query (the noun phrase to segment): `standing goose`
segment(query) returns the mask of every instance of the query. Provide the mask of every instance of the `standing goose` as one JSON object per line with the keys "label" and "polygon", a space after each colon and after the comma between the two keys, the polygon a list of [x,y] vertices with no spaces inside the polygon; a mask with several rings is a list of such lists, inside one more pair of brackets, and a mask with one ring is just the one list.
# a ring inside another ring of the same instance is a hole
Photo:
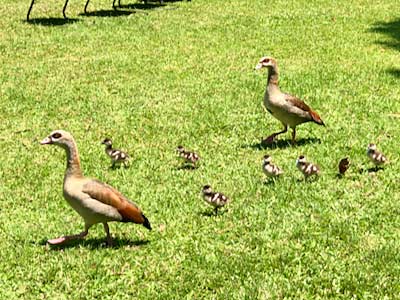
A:
{"label": "standing goose", "polygon": [[282,123],[284,127],[282,131],[273,134],[266,138],[263,142],[269,144],[273,142],[277,135],[287,132],[288,125],[293,130],[291,143],[295,144],[296,126],[306,122],[313,122],[319,125],[325,125],[320,116],[301,100],[298,98],[289,94],[283,93],[278,86],[279,74],[277,63],[275,59],[271,57],[262,57],[254,69],[258,70],[264,67],[268,69],[268,78],[267,85],[264,97],[264,104],[267,110],[277,119]]}
{"label": "standing goose", "polygon": [[88,233],[89,228],[93,225],[99,223],[103,224],[107,237],[107,244],[112,246],[112,238],[109,231],[109,227],[107,223],[112,221],[127,222],[131,222],[141,224],[151,231],[151,226],[149,221],[144,215],[138,206],[114,188],[97,180],[85,177],[81,170],[80,161],[77,146],[74,139],[70,133],[62,130],[56,130],[40,142],[42,145],[51,144],[57,145],[66,151],[67,161],[67,167],[65,173],[63,187],[63,195],[66,200],[81,216],[84,220],[85,226],[84,231],[75,235],[64,236],[54,239],[47,240],[49,244],[56,245],[75,239],[83,239]]}

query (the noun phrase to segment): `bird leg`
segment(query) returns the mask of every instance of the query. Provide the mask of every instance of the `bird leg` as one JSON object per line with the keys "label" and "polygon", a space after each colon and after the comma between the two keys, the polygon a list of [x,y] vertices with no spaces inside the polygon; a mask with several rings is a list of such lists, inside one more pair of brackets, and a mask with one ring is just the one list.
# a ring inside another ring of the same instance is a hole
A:
{"label": "bird leg", "polygon": [[295,138],[296,134],[296,130],[294,126],[292,133],[292,137],[291,144],[294,145],[296,144]]}
{"label": "bird leg", "polygon": [[113,240],[110,234],[110,232],[109,227],[107,223],[103,223],[104,229],[106,233],[107,237],[107,244],[108,246],[112,246],[113,244]]}
{"label": "bird leg", "polygon": [[218,207],[215,207],[215,211],[214,209],[215,213],[216,216],[218,213]]}
{"label": "bird leg", "polygon": [[66,236],[58,237],[60,238],[51,239],[46,242],[50,244],[51,245],[59,245],[71,240],[78,239],[82,239],[86,237],[88,233],[89,228],[90,227],[85,225],[85,230],[78,234]]}
{"label": "bird leg", "polygon": [[274,141],[275,137],[283,133],[286,133],[287,131],[287,126],[288,125],[284,124],[284,129],[282,131],[275,133],[274,133],[266,138],[267,139],[262,140],[262,144],[272,144]]}

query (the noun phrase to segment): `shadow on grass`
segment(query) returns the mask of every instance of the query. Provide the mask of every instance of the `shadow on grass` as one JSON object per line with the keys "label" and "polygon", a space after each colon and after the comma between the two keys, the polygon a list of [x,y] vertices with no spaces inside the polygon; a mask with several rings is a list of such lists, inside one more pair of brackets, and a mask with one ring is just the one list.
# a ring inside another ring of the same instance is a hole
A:
{"label": "shadow on grass", "polygon": [[84,13],[80,13],[79,15],[81,16],[92,17],[115,17],[126,16],[136,13],[132,11],[120,10],[109,9],[111,10],[101,10]]}
{"label": "shadow on grass", "polygon": [[268,178],[264,180],[263,183],[264,186],[274,186],[276,184],[276,180],[278,180],[278,178]]}
{"label": "shadow on grass", "polygon": [[109,166],[109,170],[116,171],[114,170],[118,170],[122,168],[124,169],[128,169],[131,167],[128,165],[123,165],[122,167],[122,164],[118,164],[120,165],[116,165],[112,166],[114,165]]}
{"label": "shadow on grass", "polygon": [[207,217],[216,217],[224,215],[227,212],[224,210],[218,210],[218,211],[217,215],[214,210],[206,210],[208,211],[203,211],[199,213],[201,215]]}
{"label": "shadow on grass", "polygon": [[36,18],[32,19],[28,20],[30,21],[25,20],[23,21],[29,24],[47,26],[61,26],[74,23],[80,21],[79,19],[73,18]]}
{"label": "shadow on grass", "polygon": [[86,239],[78,239],[69,241],[64,244],[58,245],[52,245],[48,244],[46,238],[39,241],[39,245],[48,245],[51,250],[59,250],[78,247],[84,247],[90,249],[108,248],[117,249],[128,246],[138,247],[141,246],[146,245],[151,241],[145,240],[131,240],[123,238],[114,238],[113,240],[114,244],[111,247],[107,246],[106,238],[90,238]]}
{"label": "shadow on grass", "polygon": [[242,148],[251,148],[256,150],[275,149],[284,149],[290,147],[296,147],[308,144],[320,144],[321,140],[318,138],[302,138],[297,141],[295,145],[291,144],[290,140],[278,140],[270,144],[267,144],[262,142],[246,145],[242,145]]}
{"label": "shadow on grass", "polygon": [[380,22],[373,24],[372,28],[370,30],[371,32],[375,32],[379,33],[384,34],[391,38],[391,40],[377,41],[376,43],[387,47],[395,49],[400,51],[400,19],[396,19],[398,20],[393,20],[389,22]]}
{"label": "shadow on grass", "polygon": [[395,77],[400,78],[400,69],[393,68],[389,68],[391,69],[386,70],[387,73]]}
{"label": "shadow on grass", "polygon": [[363,174],[364,172],[371,173],[377,173],[379,171],[383,171],[384,169],[383,167],[379,166],[374,166],[376,167],[371,167],[367,169],[361,168],[359,170],[359,174]]}
{"label": "shadow on grass", "polygon": [[145,10],[149,10],[158,8],[164,6],[164,5],[158,2],[156,3],[143,3],[125,4],[127,5],[122,4],[118,7],[121,8],[130,9]]}
{"label": "shadow on grass", "polygon": [[173,9],[178,9],[175,7],[167,7],[168,2],[169,3],[180,2],[189,2],[191,1],[177,0],[164,0],[161,4],[160,1],[149,1],[142,3],[126,4],[122,4],[118,7],[120,8],[135,9],[139,10],[143,10],[160,9],[158,8],[170,10]]}
{"label": "shadow on grass", "polygon": [[184,164],[182,165],[178,167],[177,166],[177,170],[195,170],[199,167],[188,164]]}

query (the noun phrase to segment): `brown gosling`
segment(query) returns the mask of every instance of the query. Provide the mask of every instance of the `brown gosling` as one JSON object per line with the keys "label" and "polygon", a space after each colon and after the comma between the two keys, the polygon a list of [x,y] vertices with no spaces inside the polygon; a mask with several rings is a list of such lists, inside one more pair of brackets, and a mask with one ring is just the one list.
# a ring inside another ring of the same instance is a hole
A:
{"label": "brown gosling", "polygon": [[344,158],[340,160],[338,168],[339,168],[339,173],[340,175],[344,175],[345,173],[348,169],[350,165],[350,162],[348,158],[346,158],[348,157]]}

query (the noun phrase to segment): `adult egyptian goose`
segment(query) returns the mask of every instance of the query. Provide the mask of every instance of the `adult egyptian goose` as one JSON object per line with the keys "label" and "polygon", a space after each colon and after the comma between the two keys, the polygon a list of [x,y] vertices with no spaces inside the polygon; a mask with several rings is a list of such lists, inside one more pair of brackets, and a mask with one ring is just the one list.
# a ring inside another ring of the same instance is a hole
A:
{"label": "adult egyptian goose", "polygon": [[266,90],[264,96],[264,105],[269,112],[284,125],[284,129],[281,131],[273,134],[263,140],[263,143],[271,144],[277,135],[287,132],[288,125],[293,130],[291,143],[295,144],[296,128],[297,125],[307,122],[313,122],[319,125],[325,125],[320,116],[301,100],[298,98],[289,94],[283,93],[278,86],[279,74],[277,63],[275,59],[271,57],[262,57],[254,69],[258,70],[264,67],[268,69],[268,77]]}
{"label": "adult egyptian goose", "polygon": [[384,154],[378,151],[377,148],[376,144],[370,143],[367,148],[367,155],[369,159],[373,162],[376,167],[377,167],[381,166],[387,162],[387,159]]}
{"label": "adult egyptian goose", "polygon": [[211,186],[209,185],[205,185],[202,190],[203,198],[206,203],[213,206],[215,210],[215,214],[219,213],[218,212],[218,209],[226,205],[230,200],[228,197],[221,193],[217,192],[213,192]]}
{"label": "adult egyptian goose", "polygon": [[109,231],[109,227],[107,223],[112,221],[127,222],[131,222],[141,224],[151,231],[151,226],[149,221],[142,212],[138,206],[114,188],[100,181],[83,176],[81,169],[79,156],[77,146],[74,139],[70,133],[62,130],[56,130],[40,142],[42,145],[51,144],[57,145],[66,151],[67,161],[67,167],[65,173],[63,187],[63,194],[68,203],[83,217],[85,225],[84,231],[75,235],[64,236],[54,239],[47,240],[49,244],[58,245],[73,239],[81,239],[87,236],[90,226],[98,223],[102,223],[106,232],[108,245],[112,245],[112,238]]}
{"label": "adult egyptian goose", "polygon": [[296,167],[301,171],[305,178],[306,179],[313,175],[319,175],[320,171],[320,169],[317,165],[306,161],[306,159],[304,155],[300,155],[296,161]]}
{"label": "adult egyptian goose", "polygon": [[110,158],[112,162],[112,168],[114,168],[117,164],[120,165],[121,163],[125,166],[126,166],[130,158],[130,156],[125,152],[121,150],[112,148],[112,140],[108,138],[107,138],[102,141],[102,142],[106,147],[105,146],[105,151],[106,153]]}
{"label": "adult egyptian goose", "polygon": [[193,164],[191,165],[196,166],[196,164],[199,160],[200,159],[199,155],[194,152],[185,150],[185,148],[181,145],[177,147],[177,150],[179,157],[183,159],[186,163]]}
{"label": "adult egyptian goose", "polygon": [[272,157],[268,155],[265,155],[263,158],[262,169],[265,175],[266,175],[271,178],[277,177],[284,173],[283,172],[278,166],[277,166],[272,163]]}

